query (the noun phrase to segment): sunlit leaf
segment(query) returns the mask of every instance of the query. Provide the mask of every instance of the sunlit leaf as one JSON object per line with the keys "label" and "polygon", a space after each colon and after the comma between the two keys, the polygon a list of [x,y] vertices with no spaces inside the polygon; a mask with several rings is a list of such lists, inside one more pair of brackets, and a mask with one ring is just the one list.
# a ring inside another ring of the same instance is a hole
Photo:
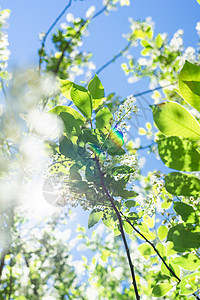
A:
{"label": "sunlit leaf", "polygon": [[101,218],[102,218],[103,214],[103,212],[101,210],[95,209],[90,213],[88,221],[88,228],[94,227],[93,226],[97,223],[98,223]]}
{"label": "sunlit leaf", "polygon": [[157,141],[158,147],[158,149],[160,157],[166,166],[170,167],[170,168],[182,171],[199,171],[200,169],[200,155],[198,151],[194,148],[192,143],[184,139],[174,136],[169,136],[171,137],[166,137],[162,138]]}
{"label": "sunlit leaf", "polygon": [[168,228],[166,226],[162,226],[162,224],[158,229],[158,236],[161,241],[165,239],[167,235],[168,231]]}
{"label": "sunlit leaf", "polygon": [[165,187],[168,192],[174,195],[179,196],[198,196],[200,193],[200,180],[196,177],[192,175],[175,172],[171,172],[173,173],[169,173],[165,178]]}
{"label": "sunlit leaf", "polygon": [[96,74],[95,74],[94,78],[90,81],[88,85],[88,89],[90,92],[94,100],[95,99],[102,99],[104,96],[104,88],[101,82]]}
{"label": "sunlit leaf", "polygon": [[168,241],[172,241],[174,245],[174,249],[177,251],[181,252],[185,252],[187,250],[198,248],[200,247],[200,231],[196,232],[193,232],[194,229],[189,227],[185,227],[183,224],[179,224],[169,229],[167,239]]}
{"label": "sunlit leaf", "polygon": [[81,113],[87,118],[91,118],[92,112],[92,99],[90,94],[88,90],[83,87],[73,83],[73,85],[71,88],[70,92],[71,98],[74,103]]}
{"label": "sunlit leaf", "polygon": [[200,220],[200,216],[198,216],[198,212],[195,211],[193,207],[185,203],[181,202],[175,202],[174,205],[174,210],[180,215],[183,220],[184,221],[188,223],[198,224]]}
{"label": "sunlit leaf", "polygon": [[86,119],[78,112],[72,108],[68,106],[61,106],[59,105],[55,107],[49,111],[49,113],[53,113],[57,115],[60,115],[60,113],[65,112],[66,112],[72,115],[76,120],[78,124],[79,125],[83,125],[86,121]]}
{"label": "sunlit leaf", "polygon": [[[161,268],[162,273],[163,273],[168,276],[171,277],[176,278],[173,274],[173,273],[169,271],[169,269],[164,265],[166,264],[162,263]],[[169,266],[173,272],[174,272],[177,277],[181,276],[180,275],[180,270],[179,266],[172,264],[174,263],[169,263]]]}
{"label": "sunlit leaf", "polygon": [[163,42],[162,38],[160,34],[158,34],[155,41],[156,41],[156,46],[159,48],[161,48],[163,44]]}
{"label": "sunlit leaf", "polygon": [[149,215],[145,215],[144,217],[143,215],[143,220],[145,224],[148,224],[146,225],[150,228],[153,228],[155,224],[155,216],[150,217]]}
{"label": "sunlit leaf", "polygon": [[183,295],[187,295],[191,294],[195,292],[199,289],[200,279],[200,272],[195,272],[197,273],[190,274],[186,276],[181,280],[180,287],[180,294]]}
{"label": "sunlit leaf", "polygon": [[171,284],[165,283],[159,283],[161,284],[157,284],[153,289],[152,292],[154,297],[161,297],[165,295],[171,290],[173,286]]}
{"label": "sunlit leaf", "polygon": [[192,106],[198,110],[200,111],[200,66],[193,64],[186,60],[184,65],[179,75],[179,80],[178,78],[179,84],[179,90],[181,95],[184,99],[186,101]]}
{"label": "sunlit leaf", "polygon": [[172,259],[173,263],[178,265],[184,269],[186,270],[190,270],[190,271],[198,269],[200,266],[200,258],[196,255],[191,253],[187,253],[187,254],[182,255],[174,258]]}
{"label": "sunlit leaf", "polygon": [[112,114],[108,108],[106,107],[105,107],[98,111],[98,113],[96,115],[96,128],[100,129],[109,128],[111,127],[110,123],[109,123],[112,118]]}
{"label": "sunlit leaf", "polygon": [[73,82],[72,82],[68,80],[60,80],[61,84],[61,92],[67,99],[72,100],[71,98],[70,91],[73,85]]}
{"label": "sunlit leaf", "polygon": [[196,119],[182,106],[179,104],[175,102],[163,102],[163,103],[156,105],[151,105],[151,106],[153,113],[154,120],[159,130],[164,134],[168,136],[178,136],[193,140],[197,140],[200,139],[200,126]]}
{"label": "sunlit leaf", "polygon": [[155,252],[151,246],[145,243],[143,244],[141,244],[138,248],[138,249],[140,252],[145,258],[149,258],[149,256],[154,255],[155,255]]}

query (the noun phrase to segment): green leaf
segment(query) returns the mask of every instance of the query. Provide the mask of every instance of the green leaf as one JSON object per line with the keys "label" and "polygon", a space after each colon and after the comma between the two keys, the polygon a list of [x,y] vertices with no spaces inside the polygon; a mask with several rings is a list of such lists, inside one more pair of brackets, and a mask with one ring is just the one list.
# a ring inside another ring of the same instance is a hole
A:
{"label": "green leaf", "polygon": [[129,208],[135,207],[137,203],[135,202],[137,201],[132,200],[128,200],[124,202],[123,205],[128,208],[131,209]]}
{"label": "green leaf", "polygon": [[70,94],[72,100],[81,113],[87,118],[90,119],[92,114],[92,99],[90,93],[84,87],[77,85],[73,83],[73,86],[71,87]]}
{"label": "green leaf", "polygon": [[117,146],[112,146],[114,147],[110,147],[107,151],[108,154],[112,156],[118,155],[122,155],[125,154],[125,150],[124,149]]}
{"label": "green leaf", "polygon": [[77,136],[81,135],[81,130],[79,125],[78,124],[78,123],[74,117],[74,116],[67,112],[62,112],[61,111],[60,116],[62,119],[64,123],[65,128],[67,133],[73,135],[79,135]]}
{"label": "green leaf", "polygon": [[184,139],[174,136],[169,136],[171,137],[166,137],[162,138],[157,141],[159,154],[161,158],[165,165],[173,169],[175,169],[181,171],[185,171],[189,172],[194,171],[199,171],[200,169],[200,155],[198,151],[194,148],[192,143]]}
{"label": "green leaf", "polygon": [[73,144],[70,139],[69,139],[65,136],[63,136],[62,138],[61,136],[59,148],[60,153],[69,158],[74,159],[76,158],[76,152],[74,150]]}
{"label": "green leaf", "polygon": [[171,172],[173,173],[169,173],[165,178],[165,187],[167,191],[173,195],[180,196],[198,196],[200,193],[200,180],[196,177],[192,175],[184,174],[176,172]]}
{"label": "green leaf", "polygon": [[[176,278],[168,269],[165,265],[166,264],[162,263],[161,268],[162,273],[163,273],[168,276],[171,277]],[[179,277],[180,275],[180,270],[179,266],[175,265],[174,266],[171,262],[169,265],[169,266],[175,274]]]}
{"label": "green leaf", "polygon": [[183,295],[187,295],[191,294],[195,292],[199,289],[200,277],[200,272],[195,272],[197,273],[193,273],[186,276],[181,280],[180,287],[180,294]]}
{"label": "green leaf", "polygon": [[95,99],[100,99],[104,97],[104,88],[101,82],[96,74],[95,74],[94,78],[90,81],[88,85],[88,89],[90,92],[94,100]]}
{"label": "green leaf", "polygon": [[131,234],[133,232],[133,228],[132,227],[128,222],[124,221],[123,222],[124,231],[125,229],[126,233]]}
{"label": "green leaf", "polygon": [[156,43],[157,48],[161,48],[163,44],[163,42],[162,38],[160,34],[158,34],[155,41]]}
{"label": "green leaf", "polygon": [[84,129],[83,132],[82,138],[85,143],[89,143],[99,146],[100,144],[98,139],[98,135],[93,131],[95,130],[88,129]]}
{"label": "green leaf", "polygon": [[174,245],[174,250],[178,251],[179,252],[184,252],[187,250],[198,248],[200,247],[200,232],[192,232],[190,227],[186,227],[182,224],[179,224],[169,229],[167,239],[168,241],[172,241]]}
{"label": "green leaf", "polygon": [[118,195],[123,198],[126,199],[134,198],[138,196],[138,192],[137,194],[135,191],[131,191],[123,189],[122,190],[118,190]]}
{"label": "green leaf", "polygon": [[73,180],[77,180],[81,181],[82,179],[82,178],[78,171],[79,169],[77,165],[76,164],[71,167],[69,173],[70,171],[70,179]]}
{"label": "green leaf", "polygon": [[171,290],[173,286],[171,284],[165,283],[159,283],[161,284],[157,284],[153,289],[152,292],[154,297],[160,297],[165,295]]}
{"label": "green leaf", "polygon": [[66,106],[57,106],[55,107],[49,111],[49,113],[53,113],[54,114],[59,115],[63,112],[66,112],[72,115],[76,120],[78,124],[79,125],[83,125],[86,121],[86,119],[78,112],[70,107]]}
{"label": "green leaf", "polygon": [[149,256],[154,255],[155,255],[155,252],[152,247],[145,243],[143,244],[141,244],[138,248],[138,249],[142,255],[146,258],[149,258]]}
{"label": "green leaf", "polygon": [[191,253],[187,253],[187,254],[182,255],[178,257],[176,257],[172,259],[173,263],[178,265],[184,269],[186,270],[190,270],[190,271],[198,269],[200,266],[200,259],[195,255]]}
{"label": "green leaf", "polygon": [[67,99],[72,100],[71,98],[70,91],[73,85],[73,82],[72,82],[68,80],[60,80],[61,84],[61,92]]}
{"label": "green leaf", "polygon": [[130,174],[135,172],[136,171],[132,168],[128,166],[124,165],[120,166],[114,167],[112,169],[112,175],[115,175],[113,176],[120,174]]}
{"label": "green leaf", "polygon": [[160,226],[158,229],[158,236],[160,240],[161,241],[165,239],[167,237],[168,229],[166,226]]}
{"label": "green leaf", "polygon": [[109,128],[111,127],[110,123],[109,123],[112,118],[112,114],[108,108],[106,107],[103,108],[99,111],[98,112],[96,115],[96,128],[100,129]]}
{"label": "green leaf", "polygon": [[200,5],[200,0],[198,0],[197,1]]}
{"label": "green leaf", "polygon": [[174,205],[174,210],[181,216],[182,220],[188,223],[197,224],[199,224],[200,218],[198,215],[198,212],[193,209],[193,207],[185,203],[181,202],[175,202]]}
{"label": "green leaf", "polygon": [[103,214],[103,212],[101,210],[95,209],[90,213],[88,221],[88,228],[94,227],[93,226],[97,223],[98,223],[101,218],[102,218]]}
{"label": "green leaf", "polygon": [[168,136],[172,135],[173,136],[178,136],[189,139],[193,140],[197,140],[200,139],[200,126],[198,122],[184,107],[179,104],[175,102],[163,102],[163,103],[156,105],[150,105],[150,106],[152,110],[155,123],[159,130],[164,134]]}
{"label": "green leaf", "polygon": [[200,66],[193,64],[186,60],[184,65],[179,75],[178,84],[179,82],[179,90],[181,95],[184,99],[186,101],[192,106],[195,108],[200,111]]}

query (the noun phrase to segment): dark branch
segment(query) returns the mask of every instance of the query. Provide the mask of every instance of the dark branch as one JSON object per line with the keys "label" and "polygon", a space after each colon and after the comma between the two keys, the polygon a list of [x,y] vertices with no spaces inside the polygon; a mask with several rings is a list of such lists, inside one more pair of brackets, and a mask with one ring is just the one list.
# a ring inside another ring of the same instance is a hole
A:
{"label": "dark branch", "polygon": [[95,156],[95,161],[97,165],[97,167],[99,171],[101,182],[103,189],[111,203],[114,210],[115,211],[119,222],[121,235],[122,237],[126,252],[130,268],[132,277],[132,284],[133,284],[137,300],[140,300],[140,297],[138,291],[135,275],[134,268],[131,258],[130,253],[126,239],[124,231],[121,217],[119,212],[116,206],[115,205],[113,197],[110,195],[106,188],[104,181],[104,177],[100,167],[98,158],[96,157]]}
{"label": "dark branch", "polygon": [[[69,3],[68,4],[59,15],[52,24],[47,31],[43,39],[41,48],[43,51],[45,47],[45,43],[48,36],[53,28],[62,17],[71,5],[72,4],[72,0],[69,0]],[[39,64],[39,71],[41,68],[42,58],[40,55]]]}
{"label": "dark branch", "polygon": [[[172,275],[177,279],[178,283],[182,282],[181,281],[181,280],[175,273],[168,265],[165,261],[164,259],[156,248],[153,243],[150,242],[152,241],[150,241],[136,228],[124,214],[120,211],[120,213],[125,219],[132,227],[135,231],[136,232],[152,247],[161,260]],[[193,292],[193,296],[197,298],[196,299],[200,300],[200,298],[194,293]]]}

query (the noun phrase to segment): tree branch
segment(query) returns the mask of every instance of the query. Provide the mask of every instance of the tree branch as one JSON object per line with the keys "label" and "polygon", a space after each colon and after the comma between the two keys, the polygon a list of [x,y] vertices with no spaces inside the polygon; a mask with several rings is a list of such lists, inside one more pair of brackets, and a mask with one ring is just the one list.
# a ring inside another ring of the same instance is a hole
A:
{"label": "tree branch", "polygon": [[[70,6],[71,6],[72,2],[72,0],[69,0],[69,3],[68,4],[59,15],[52,24],[49,28],[45,34],[44,38],[43,39],[41,47],[41,51],[43,51],[45,47],[45,43],[47,38],[49,34],[53,28],[62,17]],[[42,56],[39,56],[39,73],[41,69],[42,60]]]}
{"label": "tree branch", "polygon": [[119,212],[116,206],[115,205],[113,197],[110,195],[106,188],[104,181],[104,177],[100,167],[98,158],[96,156],[94,160],[95,160],[97,167],[99,171],[101,182],[103,189],[111,203],[114,210],[115,211],[119,222],[121,235],[122,237],[126,252],[132,277],[132,284],[133,284],[137,300],[140,300],[140,297],[138,291],[135,275],[134,268],[131,258],[130,253],[126,239],[124,231],[121,217]]}
{"label": "tree branch", "polygon": [[54,72],[55,76],[58,72],[60,65],[61,64],[64,57],[65,53],[67,49],[71,44],[74,39],[75,38],[80,36],[81,32],[81,30],[86,23],[86,22],[90,20],[90,21],[97,17],[101,14],[106,10],[107,6],[104,6],[101,10],[97,12],[94,16],[89,19],[84,20],[83,23],[79,29],[76,35],[76,37],[72,37],[66,44],[66,45],[62,51],[62,52],[56,67]]}
{"label": "tree branch", "polygon": [[[156,248],[153,243],[150,242],[152,241],[150,241],[136,228],[124,214],[120,211],[120,213],[131,226],[135,231],[136,232],[152,247],[161,260],[172,275],[177,279],[178,283],[182,282],[181,281],[181,280],[175,273],[168,265],[165,261],[164,259]],[[193,295],[196,299],[200,300],[200,299],[194,292]]]}

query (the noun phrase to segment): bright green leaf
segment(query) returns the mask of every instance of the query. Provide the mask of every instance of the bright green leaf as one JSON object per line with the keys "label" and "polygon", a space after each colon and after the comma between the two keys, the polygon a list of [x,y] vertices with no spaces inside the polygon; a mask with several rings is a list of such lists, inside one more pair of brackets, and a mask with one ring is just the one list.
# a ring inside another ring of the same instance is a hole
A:
{"label": "bright green leaf", "polygon": [[[171,277],[176,278],[173,274],[173,273],[169,271],[169,269],[164,265],[166,264],[162,263],[161,268],[162,273],[163,273],[168,276]],[[169,266],[173,272],[174,272],[177,277],[181,276],[180,275],[180,270],[179,266],[172,264],[174,263],[169,263]]]}
{"label": "bright green leaf", "polygon": [[168,228],[165,226],[160,226],[158,229],[158,236],[161,241],[165,239],[167,235],[168,231]]}
{"label": "bright green leaf", "polygon": [[186,101],[192,106],[198,110],[200,111],[200,66],[193,64],[186,60],[184,65],[179,75],[179,90],[181,95],[184,99]]}
{"label": "bright green leaf", "polygon": [[161,297],[165,295],[171,290],[173,286],[171,284],[165,283],[160,283],[162,284],[158,284],[153,288],[152,292],[154,297]]}
{"label": "bright green leaf", "polygon": [[194,148],[192,143],[184,139],[174,136],[169,136],[171,137],[166,137],[162,138],[157,141],[159,154],[161,158],[165,165],[173,169],[175,169],[181,171],[199,171],[200,169],[200,155],[198,151]]}
{"label": "bright green leaf", "polygon": [[199,289],[200,279],[200,272],[195,272],[197,273],[190,274],[186,276],[181,280],[180,287],[180,294],[183,295],[187,295],[191,294],[195,292]]}
{"label": "bright green leaf", "polygon": [[173,195],[180,196],[189,196],[187,197],[194,196],[198,196],[200,193],[200,180],[196,177],[192,175],[175,172],[171,172],[173,173],[169,173],[165,178],[165,187],[167,191]]}
{"label": "bright green leaf", "polygon": [[145,243],[143,244],[141,244],[138,248],[138,249],[142,255],[146,258],[150,258],[148,257],[155,254],[155,252],[151,246]]}
{"label": "bright green leaf", "polygon": [[67,99],[72,100],[71,98],[70,91],[73,85],[73,82],[72,82],[68,80],[60,80],[61,84],[61,92]]}
{"label": "bright green leaf", "polygon": [[108,108],[106,107],[105,107],[98,111],[98,113],[96,115],[96,128],[100,129],[109,128],[111,127],[110,123],[109,123],[112,118],[112,114]]}
{"label": "bright green leaf", "polygon": [[98,223],[101,218],[102,218],[103,214],[103,212],[101,210],[95,209],[90,213],[88,221],[88,228],[94,227],[93,226],[97,223]]}
{"label": "bright green leaf", "polygon": [[163,44],[163,42],[162,38],[160,34],[158,34],[155,41],[156,43],[157,48],[161,48]]}
{"label": "bright green leaf", "polygon": [[66,112],[72,115],[76,120],[78,124],[79,125],[83,125],[86,121],[86,119],[78,112],[72,108],[68,106],[59,106],[59,105],[55,107],[48,112],[50,113],[54,113],[52,114],[60,115],[60,113],[65,112]]}
{"label": "bright green leaf", "polygon": [[190,270],[190,271],[198,269],[200,266],[200,258],[197,256],[191,253],[187,253],[187,254],[182,255],[178,257],[176,257],[172,259],[173,263],[178,265],[184,269],[186,270]]}
{"label": "bright green leaf", "polygon": [[95,99],[102,99],[104,96],[104,88],[101,82],[96,74],[95,74],[94,78],[90,81],[88,85],[88,89],[90,92],[94,100]]}
{"label": "bright green leaf", "polygon": [[179,104],[175,102],[163,102],[163,103],[156,105],[151,105],[151,107],[153,114],[154,120],[159,130],[164,134],[168,136],[178,136],[193,140],[197,140],[200,139],[200,126],[196,119],[182,106]]}
{"label": "bright green leaf", "polygon": [[71,87],[70,94],[72,100],[81,113],[87,118],[91,118],[92,112],[92,99],[90,93],[84,87],[77,85],[73,83],[73,86]]}

